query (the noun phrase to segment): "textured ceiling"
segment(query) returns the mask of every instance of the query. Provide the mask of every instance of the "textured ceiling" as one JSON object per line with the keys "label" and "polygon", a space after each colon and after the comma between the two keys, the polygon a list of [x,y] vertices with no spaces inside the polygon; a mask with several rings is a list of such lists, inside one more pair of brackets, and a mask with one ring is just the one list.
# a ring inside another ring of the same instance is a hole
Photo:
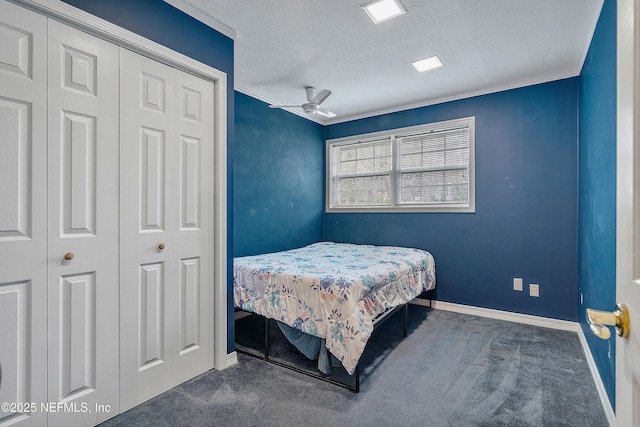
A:
{"label": "textured ceiling", "polygon": [[[271,103],[298,104],[305,102],[305,86],[329,89],[334,93],[321,105],[339,115],[333,119],[312,118],[316,121],[328,124],[411,107],[424,105],[579,75],[602,6],[603,0],[404,0],[408,13],[375,26],[360,6],[365,0],[166,0],[172,4],[186,3],[186,11],[201,12],[235,30],[235,86],[237,90]],[[437,54],[445,65],[441,68],[423,73],[416,72],[409,62]]]}

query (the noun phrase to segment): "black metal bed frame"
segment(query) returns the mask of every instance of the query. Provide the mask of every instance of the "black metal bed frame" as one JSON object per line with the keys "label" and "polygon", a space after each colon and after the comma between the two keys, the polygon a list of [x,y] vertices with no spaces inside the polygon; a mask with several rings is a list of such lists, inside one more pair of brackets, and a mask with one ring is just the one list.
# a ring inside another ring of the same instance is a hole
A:
{"label": "black metal bed frame", "polygon": [[[264,337],[264,356],[236,348],[236,352],[266,361],[273,364],[314,378],[326,382],[342,387],[359,394],[360,388],[360,372],[359,365],[357,365],[354,373],[355,385],[353,386],[346,384],[307,370],[270,358],[269,349],[269,318],[262,316],[264,319],[265,330]],[[373,320],[373,331],[398,311],[403,310],[403,337],[407,337],[408,311],[408,302],[385,312]],[[244,312],[254,315],[258,314],[249,312]]]}

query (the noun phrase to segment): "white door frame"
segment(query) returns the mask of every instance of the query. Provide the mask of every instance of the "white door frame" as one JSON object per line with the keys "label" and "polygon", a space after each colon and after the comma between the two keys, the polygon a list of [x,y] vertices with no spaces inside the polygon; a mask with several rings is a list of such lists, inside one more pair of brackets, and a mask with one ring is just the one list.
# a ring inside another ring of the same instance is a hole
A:
{"label": "white door frame", "polygon": [[640,7],[636,0],[619,0],[617,4],[617,136],[616,247],[616,299],[621,303],[628,304],[631,321],[631,335],[629,339],[616,338],[616,420],[619,427],[633,425],[634,405],[639,400],[638,391],[634,389],[630,364],[637,363],[640,358],[637,347],[639,339],[640,324],[637,289],[633,290],[632,280],[638,278],[634,258],[638,256],[639,245],[634,240],[634,232],[638,231],[638,222],[633,218],[640,210],[639,201],[634,194],[638,194],[640,181],[633,168],[638,166],[639,148],[636,141],[640,134],[640,103],[639,98],[640,68],[638,52],[640,45],[637,34],[640,29]]}
{"label": "white door frame", "polygon": [[22,6],[113,43],[214,83],[214,176],[214,257],[212,261],[214,266],[214,284],[213,301],[209,301],[213,309],[213,347],[210,352],[213,356],[213,367],[219,371],[235,364],[236,358],[227,356],[227,138],[227,74],[209,66],[95,16],[60,1],[52,0],[9,0]]}

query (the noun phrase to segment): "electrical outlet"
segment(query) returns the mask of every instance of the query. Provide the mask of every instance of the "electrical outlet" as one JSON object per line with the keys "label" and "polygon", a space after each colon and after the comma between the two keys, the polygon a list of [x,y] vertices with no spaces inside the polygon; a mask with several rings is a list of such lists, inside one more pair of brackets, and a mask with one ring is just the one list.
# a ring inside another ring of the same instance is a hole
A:
{"label": "electrical outlet", "polygon": [[529,290],[530,292],[530,296],[535,297],[539,297],[539,285],[537,284],[530,284]]}
{"label": "electrical outlet", "polygon": [[513,281],[513,289],[516,291],[523,291],[523,279],[521,278],[514,278]]}

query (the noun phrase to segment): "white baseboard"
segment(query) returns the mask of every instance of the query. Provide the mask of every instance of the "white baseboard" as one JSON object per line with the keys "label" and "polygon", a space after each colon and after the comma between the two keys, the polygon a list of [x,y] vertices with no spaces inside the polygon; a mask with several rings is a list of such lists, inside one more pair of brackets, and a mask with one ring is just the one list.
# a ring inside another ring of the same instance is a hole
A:
{"label": "white baseboard", "polygon": [[227,354],[226,364],[225,369],[235,365],[238,363],[238,359],[237,352],[235,351],[232,352]]}
{"label": "white baseboard", "polygon": [[524,314],[502,311],[453,303],[437,301],[432,301],[431,306],[436,309],[491,318],[525,324],[575,332],[578,332],[580,328],[578,323],[574,322],[549,318]]}
{"label": "white baseboard", "polygon": [[615,413],[610,402],[600,375],[581,327],[578,322],[574,322],[548,318],[543,317],[483,308],[446,302],[434,301],[427,302],[412,300],[413,304],[430,307],[436,309],[461,313],[532,325],[568,331],[577,333],[590,369],[598,394],[610,427],[616,427]]}
{"label": "white baseboard", "polygon": [[616,427],[617,424],[614,411],[610,402],[605,388],[589,347],[582,328],[579,328],[578,334],[593,378],[606,416],[610,427]]}

